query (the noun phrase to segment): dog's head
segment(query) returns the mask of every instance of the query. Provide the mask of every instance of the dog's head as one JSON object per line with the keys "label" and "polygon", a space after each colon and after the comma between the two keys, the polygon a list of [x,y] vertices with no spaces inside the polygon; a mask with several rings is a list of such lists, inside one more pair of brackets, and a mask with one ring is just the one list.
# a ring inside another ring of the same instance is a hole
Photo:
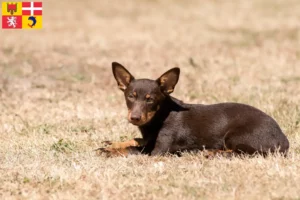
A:
{"label": "dog's head", "polygon": [[162,103],[166,96],[173,92],[174,88],[178,81],[180,72],[180,68],[173,68],[166,72],[156,80],[144,79],[135,79],[128,70],[119,63],[113,62],[112,67],[113,73],[116,80],[120,89],[124,92],[127,106],[128,108],[128,118],[129,122],[135,125],[140,126],[144,125],[151,121],[156,112],[159,110]]}

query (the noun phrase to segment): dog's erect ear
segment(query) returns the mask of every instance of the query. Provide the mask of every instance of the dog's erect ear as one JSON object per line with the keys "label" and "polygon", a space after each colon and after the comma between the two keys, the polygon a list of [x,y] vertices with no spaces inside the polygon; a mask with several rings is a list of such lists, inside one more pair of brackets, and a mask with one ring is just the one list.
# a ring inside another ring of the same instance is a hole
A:
{"label": "dog's erect ear", "polygon": [[113,62],[112,65],[112,70],[115,78],[118,84],[119,88],[123,91],[126,89],[131,81],[134,80],[134,77],[130,74],[128,70],[120,64],[116,62]]}
{"label": "dog's erect ear", "polygon": [[164,73],[161,77],[156,80],[160,86],[162,91],[166,94],[169,94],[173,92],[176,84],[177,84],[178,80],[179,80],[180,70],[179,68],[173,68]]}

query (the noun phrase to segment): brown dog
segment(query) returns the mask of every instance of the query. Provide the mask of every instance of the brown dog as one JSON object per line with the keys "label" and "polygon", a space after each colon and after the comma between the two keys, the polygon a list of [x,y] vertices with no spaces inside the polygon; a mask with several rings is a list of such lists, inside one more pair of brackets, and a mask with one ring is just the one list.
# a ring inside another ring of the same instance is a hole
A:
{"label": "brown dog", "polygon": [[280,153],[287,154],[289,147],[289,142],[274,119],[263,112],[251,106],[237,103],[223,103],[210,105],[192,104],[186,104],[170,96],[179,79],[180,69],[174,68],[169,70],[156,80],[144,79],[135,79],[121,64],[114,62],[112,65],[113,73],[119,87],[124,93],[126,102],[128,109],[128,118],[129,122],[137,126],[142,134],[143,139],[137,140],[137,139],[121,143],[113,143],[107,142],[113,146],[100,150],[111,155],[123,155],[144,153],[150,155],[161,155],[167,153],[174,153],[182,151],[201,150],[206,149],[216,151],[222,151],[229,150],[236,153],[243,153],[252,154],[256,153],[264,154],[278,150]]}

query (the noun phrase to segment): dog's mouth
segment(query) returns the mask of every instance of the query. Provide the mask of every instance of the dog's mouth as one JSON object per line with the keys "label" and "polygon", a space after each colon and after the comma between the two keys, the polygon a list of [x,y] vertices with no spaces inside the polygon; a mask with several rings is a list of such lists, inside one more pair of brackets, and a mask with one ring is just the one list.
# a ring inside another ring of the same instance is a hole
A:
{"label": "dog's mouth", "polygon": [[137,121],[129,120],[130,123],[136,126],[141,126],[146,124],[147,122],[138,121],[137,123]]}

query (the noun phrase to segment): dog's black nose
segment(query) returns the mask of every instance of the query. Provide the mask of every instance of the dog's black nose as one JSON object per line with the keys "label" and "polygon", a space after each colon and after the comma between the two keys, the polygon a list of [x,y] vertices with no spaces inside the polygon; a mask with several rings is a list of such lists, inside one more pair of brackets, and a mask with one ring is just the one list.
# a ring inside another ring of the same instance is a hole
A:
{"label": "dog's black nose", "polygon": [[131,121],[138,122],[141,120],[141,117],[136,115],[131,115]]}

